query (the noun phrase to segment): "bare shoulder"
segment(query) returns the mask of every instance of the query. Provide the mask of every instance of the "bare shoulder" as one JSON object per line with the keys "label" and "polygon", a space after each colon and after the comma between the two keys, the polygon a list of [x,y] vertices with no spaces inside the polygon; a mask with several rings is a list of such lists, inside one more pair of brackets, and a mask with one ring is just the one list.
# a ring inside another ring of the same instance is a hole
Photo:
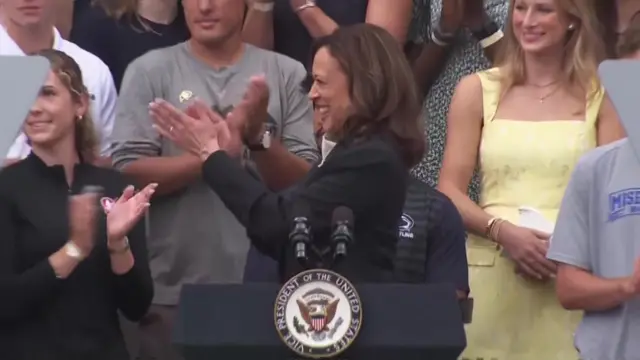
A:
{"label": "bare shoulder", "polygon": [[472,74],[464,77],[459,81],[453,95],[450,107],[450,117],[456,117],[465,113],[465,117],[476,113],[480,118],[482,115],[482,110],[483,106],[482,102],[483,98],[483,92],[481,78],[476,74]]}
{"label": "bare shoulder", "polygon": [[482,82],[480,78],[477,74],[471,74],[467,75],[460,79],[455,89],[454,96],[456,102],[468,104],[478,102],[476,103],[481,103],[482,99]]}

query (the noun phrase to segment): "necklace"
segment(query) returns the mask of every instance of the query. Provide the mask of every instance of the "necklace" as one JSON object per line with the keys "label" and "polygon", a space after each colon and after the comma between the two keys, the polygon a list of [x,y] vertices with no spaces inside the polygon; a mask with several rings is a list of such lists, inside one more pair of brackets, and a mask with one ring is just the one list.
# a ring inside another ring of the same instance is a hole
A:
{"label": "necklace", "polygon": [[555,88],[546,94],[541,96],[540,95],[538,99],[540,104],[544,103],[544,101],[556,92],[559,88],[559,86],[556,86]]}
{"label": "necklace", "polygon": [[538,88],[546,88],[556,84],[561,80],[559,79],[557,79],[555,80],[545,84],[541,84],[531,83],[525,84],[531,86]]}

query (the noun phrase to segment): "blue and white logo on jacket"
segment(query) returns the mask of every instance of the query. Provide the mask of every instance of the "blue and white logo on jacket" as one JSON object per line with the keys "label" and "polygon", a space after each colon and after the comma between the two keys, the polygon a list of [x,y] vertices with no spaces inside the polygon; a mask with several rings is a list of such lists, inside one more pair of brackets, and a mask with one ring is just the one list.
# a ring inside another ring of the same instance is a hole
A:
{"label": "blue and white logo on jacket", "polygon": [[402,240],[402,238],[407,238],[411,239],[415,236],[414,235],[412,230],[414,226],[414,221],[411,216],[405,213],[403,213],[400,219],[399,230],[399,236]]}

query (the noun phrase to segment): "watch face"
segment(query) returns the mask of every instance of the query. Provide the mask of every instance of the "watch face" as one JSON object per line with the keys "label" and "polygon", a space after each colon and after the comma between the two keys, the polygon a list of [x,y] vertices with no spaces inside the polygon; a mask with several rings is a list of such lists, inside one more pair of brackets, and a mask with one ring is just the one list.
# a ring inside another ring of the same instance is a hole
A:
{"label": "watch face", "polygon": [[81,257],[81,253],[79,249],[74,245],[70,244],[68,244],[66,248],[66,251],[67,255],[73,258],[77,258]]}
{"label": "watch face", "polygon": [[268,149],[270,147],[271,143],[271,136],[269,132],[267,130],[263,136],[262,143],[263,147]]}

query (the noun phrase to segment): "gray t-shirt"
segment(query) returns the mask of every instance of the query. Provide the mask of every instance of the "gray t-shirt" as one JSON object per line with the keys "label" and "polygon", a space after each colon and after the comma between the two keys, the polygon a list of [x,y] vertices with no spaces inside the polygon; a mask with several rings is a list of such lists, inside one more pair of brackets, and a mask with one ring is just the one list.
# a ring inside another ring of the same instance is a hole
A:
{"label": "gray t-shirt", "polygon": [[[640,256],[640,209],[640,162],[626,138],[608,145],[597,148],[589,152],[578,162],[567,188],[560,210],[548,254],[548,259],[582,268],[601,278],[621,278],[632,274],[635,260]],[[583,360],[635,360],[640,358],[640,299],[633,299],[611,310],[599,312],[587,311],[575,335],[575,344]]]}
{"label": "gray t-shirt", "polygon": [[[124,76],[116,111],[113,160],[115,168],[122,168],[139,157],[160,156],[174,156],[182,154],[182,150],[158,134],[152,127],[152,121],[148,114],[148,104],[156,98],[163,98],[178,107],[185,108],[193,99],[198,98],[207,103],[219,112],[225,114],[242,99],[250,77],[264,74],[270,90],[268,110],[273,133],[293,153],[310,161],[318,161],[318,153],[313,134],[313,115],[310,101],[300,87],[307,74],[302,64],[287,57],[246,44],[243,58],[234,65],[216,71],[191,55],[188,41],[172,47],[150,51],[130,64]],[[198,181],[175,193],[155,198],[150,208],[148,244],[151,268],[155,286],[154,304],[172,305],[177,303],[181,285],[187,283],[232,283],[241,282],[250,243],[245,230],[212,190],[202,182]]]}

